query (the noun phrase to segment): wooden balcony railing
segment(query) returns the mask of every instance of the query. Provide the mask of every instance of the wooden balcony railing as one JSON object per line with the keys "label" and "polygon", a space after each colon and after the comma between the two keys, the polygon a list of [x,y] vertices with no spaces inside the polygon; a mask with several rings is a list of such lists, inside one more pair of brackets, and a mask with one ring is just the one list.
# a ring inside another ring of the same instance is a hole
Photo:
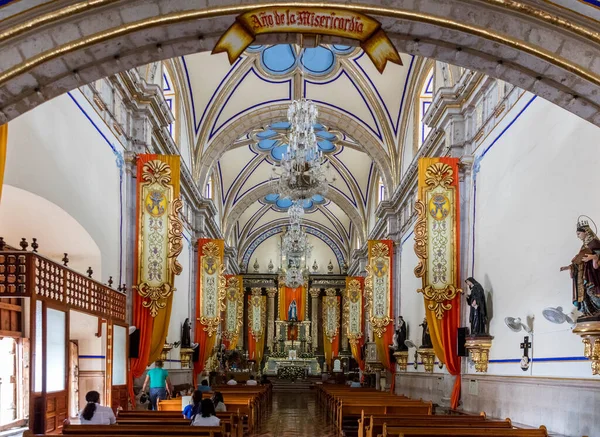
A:
{"label": "wooden balcony railing", "polygon": [[105,285],[35,253],[22,251],[0,251],[0,298],[30,297],[41,300],[51,301],[71,309],[78,310],[118,322],[126,322],[126,295]]}

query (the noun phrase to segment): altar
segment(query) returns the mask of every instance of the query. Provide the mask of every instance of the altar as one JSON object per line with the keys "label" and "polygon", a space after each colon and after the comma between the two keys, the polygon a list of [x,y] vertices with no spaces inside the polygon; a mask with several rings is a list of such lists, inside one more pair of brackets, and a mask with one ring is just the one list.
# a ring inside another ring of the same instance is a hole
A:
{"label": "altar", "polygon": [[302,368],[304,371],[306,376],[315,376],[321,374],[321,368],[316,358],[303,358],[293,359],[285,358],[269,357],[263,369],[263,374],[266,374],[270,376],[277,376],[280,369],[289,367],[298,368]]}

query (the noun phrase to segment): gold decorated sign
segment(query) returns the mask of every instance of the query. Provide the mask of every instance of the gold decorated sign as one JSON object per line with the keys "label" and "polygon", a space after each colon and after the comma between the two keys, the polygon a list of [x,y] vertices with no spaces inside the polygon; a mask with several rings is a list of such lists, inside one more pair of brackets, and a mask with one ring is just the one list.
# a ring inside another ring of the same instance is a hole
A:
{"label": "gold decorated sign", "polygon": [[219,40],[214,48],[213,53],[227,52],[231,64],[255,41],[257,35],[276,33],[293,33],[327,35],[355,40],[359,41],[361,46],[373,62],[380,73],[384,70],[388,61],[402,65],[401,59],[397,51],[381,27],[378,21],[365,15],[337,8],[305,7],[291,6],[287,7],[263,7],[243,14],[237,17],[235,22]]}
{"label": "gold decorated sign", "polygon": [[252,289],[252,294],[249,299],[248,318],[249,332],[257,343],[263,338],[266,324],[266,296],[261,296],[261,288]]}
{"label": "gold decorated sign", "polygon": [[375,241],[370,239],[368,243],[369,253],[368,265],[366,266],[367,276],[365,280],[365,289],[366,307],[372,327],[376,337],[381,338],[386,331],[386,327],[392,322],[391,306],[391,270],[392,242],[388,240]]}
{"label": "gold decorated sign", "polygon": [[181,274],[182,268],[176,259],[182,250],[182,223],[179,217],[182,206],[179,196],[179,157],[168,155],[140,155],[137,174],[140,178],[138,184],[138,238],[137,281],[136,290],[143,299],[142,306],[149,309],[151,317],[156,317],[161,309],[165,309],[174,289],[174,276]]}
{"label": "gold decorated sign", "polygon": [[346,284],[346,293],[344,301],[344,317],[348,340],[351,345],[357,344],[363,338],[363,326],[362,322],[363,318],[363,293],[361,280],[358,278],[354,278],[348,277]]}
{"label": "gold decorated sign", "polygon": [[226,282],[224,274],[225,266],[223,261],[224,249],[224,244],[223,240],[200,240],[199,246],[200,256],[200,291],[199,314],[198,320],[209,337],[216,333],[221,321],[221,312],[225,311]]}
{"label": "gold decorated sign", "polygon": [[324,334],[327,340],[331,343],[333,343],[339,331],[340,303],[335,291],[335,289],[327,289],[326,294],[323,298],[323,324]]}
{"label": "gold decorated sign", "polygon": [[458,180],[453,167],[443,158],[424,158],[419,161],[419,199],[416,204],[418,219],[415,225],[415,252],[419,259],[419,263],[415,269],[415,275],[422,278],[423,286],[416,291],[423,294],[428,308],[440,321],[444,316],[444,312],[451,310],[452,306],[451,302],[462,290],[456,287],[458,270],[457,249],[457,198]]}
{"label": "gold decorated sign", "polygon": [[226,286],[225,309],[224,326],[222,334],[223,339],[227,340],[235,344],[238,338],[240,329],[243,321],[243,280],[242,275],[226,277]]}

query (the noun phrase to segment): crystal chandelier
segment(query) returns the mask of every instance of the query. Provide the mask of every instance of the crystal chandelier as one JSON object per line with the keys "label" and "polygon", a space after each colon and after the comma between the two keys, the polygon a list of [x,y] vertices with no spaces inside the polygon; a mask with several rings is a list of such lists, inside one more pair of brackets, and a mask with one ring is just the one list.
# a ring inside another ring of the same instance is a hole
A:
{"label": "crystal chandelier", "polygon": [[316,194],[325,195],[328,190],[330,164],[319,148],[314,130],[314,126],[317,120],[318,110],[315,104],[311,100],[302,99],[293,101],[288,108],[288,120],[290,124],[290,131],[288,135],[288,150],[283,154],[279,168],[274,167],[272,178],[275,179],[275,184],[279,195],[284,198],[288,198],[294,202],[309,199]]}
{"label": "crystal chandelier", "polygon": [[312,251],[312,247],[308,241],[308,237],[305,231],[303,231],[299,225],[291,225],[283,237],[282,246],[282,250],[288,258],[293,259],[305,256],[310,256],[310,252]]}

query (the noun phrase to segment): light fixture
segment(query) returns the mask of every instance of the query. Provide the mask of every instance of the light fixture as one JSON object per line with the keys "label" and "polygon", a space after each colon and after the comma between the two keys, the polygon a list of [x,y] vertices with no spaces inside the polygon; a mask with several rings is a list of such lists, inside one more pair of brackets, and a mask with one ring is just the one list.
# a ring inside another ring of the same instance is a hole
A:
{"label": "light fixture", "polygon": [[506,326],[514,332],[519,332],[524,329],[529,335],[533,332],[533,328],[528,320],[526,325],[521,320],[521,318],[506,317],[504,320]]}

